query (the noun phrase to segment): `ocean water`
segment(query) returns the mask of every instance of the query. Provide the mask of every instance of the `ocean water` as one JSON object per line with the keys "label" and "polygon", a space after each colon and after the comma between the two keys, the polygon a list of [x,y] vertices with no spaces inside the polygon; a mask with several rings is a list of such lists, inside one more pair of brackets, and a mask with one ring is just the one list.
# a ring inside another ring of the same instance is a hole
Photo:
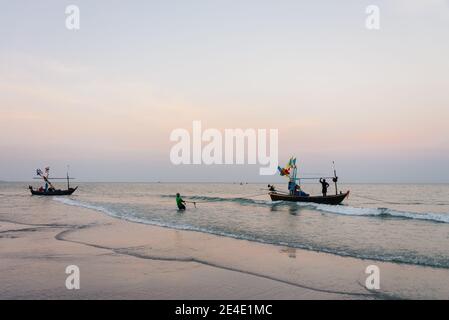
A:
{"label": "ocean water", "polygon": [[[351,190],[350,196],[339,206],[277,202],[272,202],[267,194],[265,184],[209,184],[121,183],[81,183],[75,194],[68,197],[55,197],[51,200],[68,205],[89,208],[117,218],[141,223],[185,230],[193,230],[222,236],[354,257],[444,268],[449,268],[449,184],[424,185],[378,184],[364,184],[340,185],[341,190]],[[14,204],[14,197],[23,198],[26,194],[28,206],[40,198],[28,196],[27,183],[0,183],[0,198],[4,209],[8,201]],[[186,212],[176,210],[175,193],[180,192],[185,200],[196,201],[198,205],[188,204]],[[318,194],[321,188],[316,184],[307,184],[302,187],[307,192]],[[277,185],[278,189],[285,189],[284,185]]]}

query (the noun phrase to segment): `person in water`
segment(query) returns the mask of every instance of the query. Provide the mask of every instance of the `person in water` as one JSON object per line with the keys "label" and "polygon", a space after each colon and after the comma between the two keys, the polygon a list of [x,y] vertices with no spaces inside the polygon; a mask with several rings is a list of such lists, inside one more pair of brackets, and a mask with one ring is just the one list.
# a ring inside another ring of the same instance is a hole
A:
{"label": "person in water", "polygon": [[320,178],[319,182],[321,183],[322,187],[322,192],[323,196],[326,196],[327,194],[327,190],[329,186],[329,185],[326,181],[326,179]]}
{"label": "person in water", "polygon": [[186,208],[185,203],[186,203],[181,197],[179,193],[177,193],[176,196],[176,202],[179,210],[185,210]]}

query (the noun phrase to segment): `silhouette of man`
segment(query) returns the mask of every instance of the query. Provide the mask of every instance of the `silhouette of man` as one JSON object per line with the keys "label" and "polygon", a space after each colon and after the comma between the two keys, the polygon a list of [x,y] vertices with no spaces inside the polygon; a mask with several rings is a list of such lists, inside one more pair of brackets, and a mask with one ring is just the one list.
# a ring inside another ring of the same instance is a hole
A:
{"label": "silhouette of man", "polygon": [[320,178],[319,182],[321,183],[322,187],[322,192],[323,196],[326,196],[327,194],[327,190],[329,186],[329,185],[326,181],[326,179]]}

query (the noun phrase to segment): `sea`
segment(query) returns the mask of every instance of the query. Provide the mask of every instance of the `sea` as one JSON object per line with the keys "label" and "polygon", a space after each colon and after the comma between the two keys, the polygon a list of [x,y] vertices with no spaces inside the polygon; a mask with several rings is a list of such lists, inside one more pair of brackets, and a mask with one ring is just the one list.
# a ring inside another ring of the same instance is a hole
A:
{"label": "sea", "polygon": [[[274,202],[268,197],[266,184],[214,183],[80,183],[79,188],[72,196],[52,197],[50,201],[56,201],[68,206],[88,208],[116,218],[144,224],[184,230],[190,230],[227,237],[328,253],[344,256],[440,268],[449,268],[449,184],[340,184],[339,189],[343,191],[350,190],[350,196],[339,206],[332,205]],[[26,201],[31,206],[33,201],[40,201],[38,197],[30,197],[27,183],[9,183],[0,183],[0,198],[3,210],[10,204]],[[197,203],[187,203],[187,211],[178,211],[174,195],[179,192],[185,200]],[[303,184],[303,189],[310,194],[320,194],[320,184]],[[286,186],[278,185],[281,191]],[[329,194],[335,191],[331,187]]]}

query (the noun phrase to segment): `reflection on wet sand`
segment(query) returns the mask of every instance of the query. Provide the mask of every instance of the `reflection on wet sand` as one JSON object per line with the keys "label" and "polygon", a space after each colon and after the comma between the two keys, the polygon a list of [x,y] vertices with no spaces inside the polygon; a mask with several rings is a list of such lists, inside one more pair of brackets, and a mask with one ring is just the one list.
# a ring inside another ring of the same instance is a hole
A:
{"label": "reflection on wet sand", "polygon": [[282,249],[281,250],[282,253],[286,253],[287,254],[289,258],[296,258],[296,249],[294,248],[288,247],[286,247]]}

